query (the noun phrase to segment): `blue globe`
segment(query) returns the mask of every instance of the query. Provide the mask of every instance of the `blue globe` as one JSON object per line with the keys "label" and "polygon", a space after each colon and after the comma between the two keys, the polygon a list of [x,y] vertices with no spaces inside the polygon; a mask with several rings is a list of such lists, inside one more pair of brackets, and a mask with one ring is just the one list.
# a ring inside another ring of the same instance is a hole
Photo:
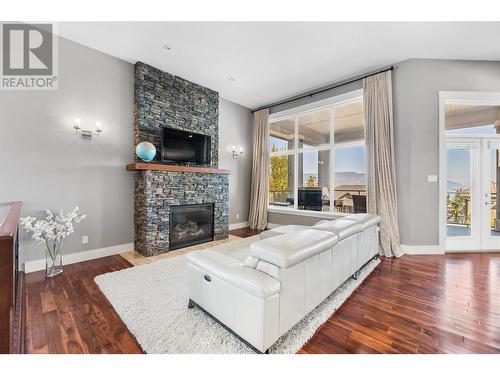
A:
{"label": "blue globe", "polygon": [[156,154],[156,149],[154,145],[152,143],[148,142],[142,142],[136,146],[136,155],[142,160],[147,162],[152,161]]}

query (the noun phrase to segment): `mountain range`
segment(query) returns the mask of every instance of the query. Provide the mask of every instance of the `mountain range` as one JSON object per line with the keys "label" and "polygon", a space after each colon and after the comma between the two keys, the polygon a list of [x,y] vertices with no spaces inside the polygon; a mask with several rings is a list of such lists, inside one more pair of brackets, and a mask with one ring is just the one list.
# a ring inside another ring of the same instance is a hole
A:
{"label": "mountain range", "polygon": [[336,172],[335,175],[335,184],[336,186],[341,185],[361,185],[366,184],[366,176],[364,173],[350,172]]}
{"label": "mountain range", "polygon": [[[335,175],[335,186],[342,185],[359,185],[366,184],[366,176],[364,173],[350,172],[336,172]],[[467,187],[465,185],[459,182],[448,180],[447,183],[447,192],[454,192],[459,189]],[[317,174],[304,174],[304,181],[307,181],[307,179],[310,175],[317,177]]]}
{"label": "mountain range", "polygon": [[[335,175],[335,186],[342,185],[361,185],[366,184],[366,176],[364,173],[348,172],[336,172]],[[317,179],[317,174],[304,174],[303,178],[305,182],[311,176],[315,176]]]}

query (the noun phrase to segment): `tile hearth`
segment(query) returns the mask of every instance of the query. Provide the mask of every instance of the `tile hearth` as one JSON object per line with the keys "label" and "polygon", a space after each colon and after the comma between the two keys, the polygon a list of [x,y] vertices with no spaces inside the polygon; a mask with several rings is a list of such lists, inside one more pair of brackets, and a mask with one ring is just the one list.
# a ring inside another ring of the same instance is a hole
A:
{"label": "tile hearth", "polygon": [[147,257],[135,251],[132,251],[119,254],[129,262],[135,266],[152,263],[161,260],[189,253],[189,252],[197,250],[201,250],[213,247],[222,244],[231,242],[242,238],[234,235],[229,235],[228,238],[204,243],[187,247],[173,251],[154,256]]}

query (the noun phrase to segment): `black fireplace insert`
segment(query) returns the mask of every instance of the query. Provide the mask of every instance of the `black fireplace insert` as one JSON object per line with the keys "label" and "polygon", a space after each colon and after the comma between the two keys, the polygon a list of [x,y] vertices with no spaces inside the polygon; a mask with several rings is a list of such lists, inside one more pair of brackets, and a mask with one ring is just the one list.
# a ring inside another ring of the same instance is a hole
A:
{"label": "black fireplace insert", "polygon": [[214,203],[209,204],[195,204],[174,206],[170,206],[169,237],[169,250],[172,250],[214,240]]}

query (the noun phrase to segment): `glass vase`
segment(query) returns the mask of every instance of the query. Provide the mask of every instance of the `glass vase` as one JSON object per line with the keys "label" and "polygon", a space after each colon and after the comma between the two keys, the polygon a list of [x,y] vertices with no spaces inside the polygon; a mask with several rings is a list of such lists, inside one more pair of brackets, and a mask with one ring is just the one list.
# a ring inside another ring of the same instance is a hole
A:
{"label": "glass vase", "polygon": [[61,249],[62,241],[55,241],[51,244],[47,243],[46,248],[46,266],[45,277],[52,277],[63,272],[62,259]]}

